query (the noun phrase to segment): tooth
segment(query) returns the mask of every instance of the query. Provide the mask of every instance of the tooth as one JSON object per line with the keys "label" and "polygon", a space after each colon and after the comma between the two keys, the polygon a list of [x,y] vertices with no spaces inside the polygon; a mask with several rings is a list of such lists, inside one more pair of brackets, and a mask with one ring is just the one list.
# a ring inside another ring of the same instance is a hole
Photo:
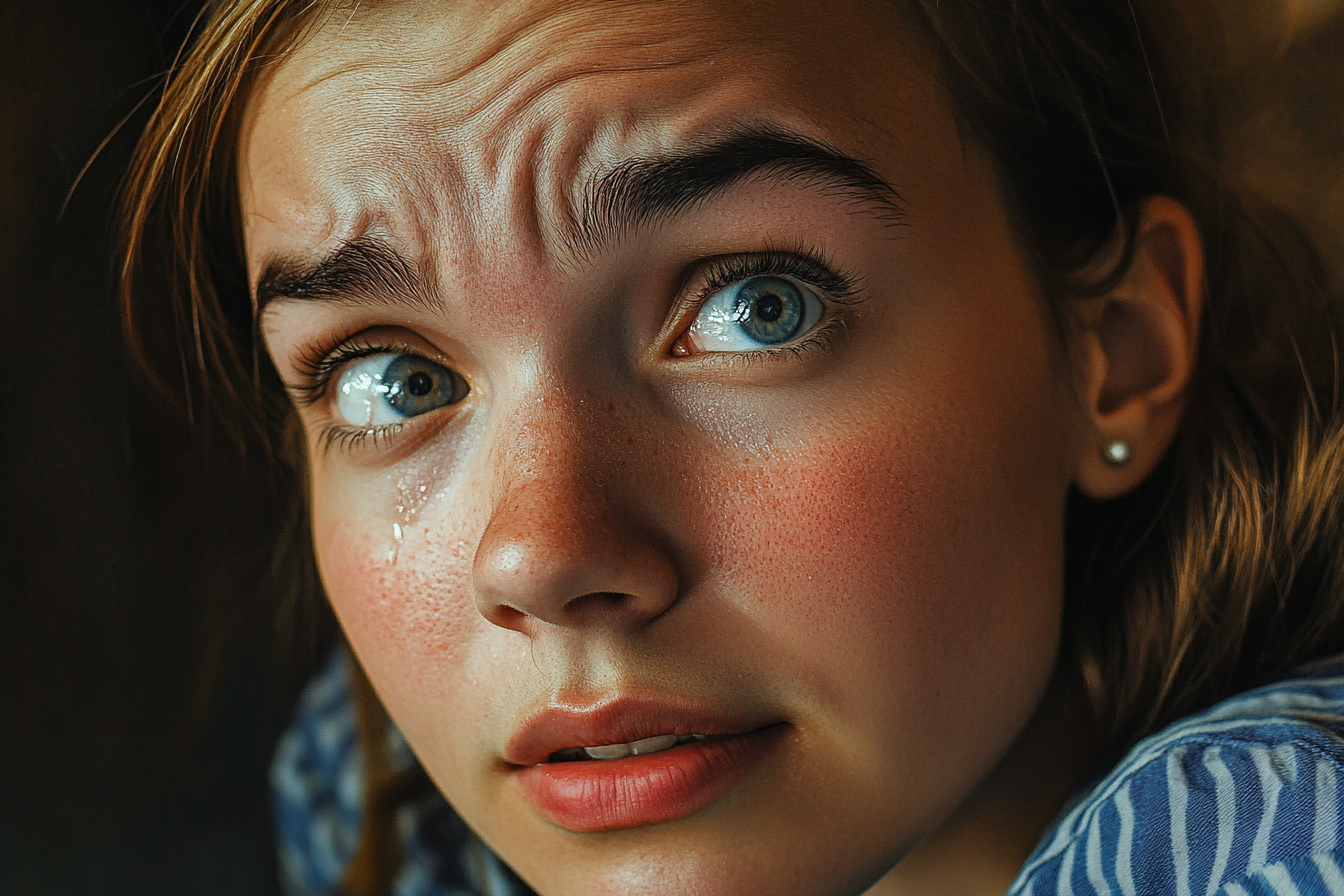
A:
{"label": "tooth", "polygon": [[610,745],[583,748],[585,753],[592,759],[614,759],[623,758],[631,755],[631,744],[614,744]]}
{"label": "tooth", "polygon": [[637,756],[659,752],[675,746],[680,738],[674,735],[662,735],[640,740],[630,744],[630,753]]}

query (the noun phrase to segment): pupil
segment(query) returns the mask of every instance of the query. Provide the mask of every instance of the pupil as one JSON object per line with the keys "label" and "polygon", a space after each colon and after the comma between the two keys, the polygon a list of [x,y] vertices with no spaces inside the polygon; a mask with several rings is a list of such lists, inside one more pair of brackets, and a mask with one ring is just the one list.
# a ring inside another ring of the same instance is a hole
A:
{"label": "pupil", "polygon": [[408,378],[407,385],[407,389],[410,394],[417,397],[422,397],[430,393],[433,388],[433,379],[427,374],[423,372],[415,372]]}
{"label": "pupil", "polygon": [[767,323],[773,323],[779,320],[783,313],[784,308],[782,300],[776,295],[767,295],[757,300],[756,307],[756,313],[759,319]]}

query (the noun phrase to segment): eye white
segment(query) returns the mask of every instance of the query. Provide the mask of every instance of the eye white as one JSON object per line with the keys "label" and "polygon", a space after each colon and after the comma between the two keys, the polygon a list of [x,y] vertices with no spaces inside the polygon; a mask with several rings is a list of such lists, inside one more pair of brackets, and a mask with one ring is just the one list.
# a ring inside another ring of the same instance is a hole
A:
{"label": "eye white", "polygon": [[390,353],[371,355],[351,363],[341,373],[337,381],[335,390],[337,411],[344,421],[356,427],[367,428],[395,423],[405,418],[388,403],[387,397],[392,385],[384,383],[384,374],[397,355]]}

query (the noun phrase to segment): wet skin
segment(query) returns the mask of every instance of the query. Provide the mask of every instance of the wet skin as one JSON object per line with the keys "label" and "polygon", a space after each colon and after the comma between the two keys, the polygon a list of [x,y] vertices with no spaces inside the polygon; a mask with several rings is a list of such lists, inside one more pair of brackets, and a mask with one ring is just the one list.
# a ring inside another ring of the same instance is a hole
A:
{"label": "wet skin", "polygon": [[[259,84],[248,106],[239,169],[247,252],[269,353],[296,395],[309,444],[315,541],[324,584],[356,655],[431,776],[463,817],[544,896],[603,894],[857,894],[869,889],[918,843],[929,850],[975,807],[1039,708],[1055,663],[1062,601],[1063,509],[1085,423],[1051,316],[1017,246],[986,159],[959,129],[932,75],[931,52],[886,4],[511,4],[390,3],[331,21]],[[579,831],[540,808],[509,745],[548,706],[586,711],[622,697],[709,712],[735,731],[769,728],[774,735],[721,794],[671,820]],[[805,171],[776,162],[735,176],[681,207],[599,212],[609,174],[631,160],[704,159],[749,131],[786,144],[827,147],[825,164]],[[821,312],[809,328],[775,348],[722,350],[687,335],[706,298],[736,272],[783,279],[816,295]],[[383,427],[343,416],[337,386],[369,353],[418,354],[462,378],[441,405]],[[385,277],[313,279],[316,264],[334,260],[380,259]],[[1036,832],[997,831],[1013,845],[987,874],[1002,890]],[[832,155],[857,159],[891,189],[842,181]],[[335,349],[325,386],[312,374]],[[897,892],[895,871],[871,892]]]}

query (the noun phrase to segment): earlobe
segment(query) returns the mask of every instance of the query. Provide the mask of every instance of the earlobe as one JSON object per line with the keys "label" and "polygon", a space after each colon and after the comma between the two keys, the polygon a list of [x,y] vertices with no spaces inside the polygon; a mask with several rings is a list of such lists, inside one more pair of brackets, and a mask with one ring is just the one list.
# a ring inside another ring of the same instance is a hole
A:
{"label": "earlobe", "polygon": [[1183,205],[1167,197],[1151,197],[1140,203],[1132,262],[1117,286],[1103,297],[1086,301],[1074,339],[1076,391],[1084,413],[1075,462],[1075,484],[1092,498],[1112,498],[1130,491],[1146,478],[1158,464],[1178,431],[1196,359],[1205,282],[1203,246],[1192,216]]}

